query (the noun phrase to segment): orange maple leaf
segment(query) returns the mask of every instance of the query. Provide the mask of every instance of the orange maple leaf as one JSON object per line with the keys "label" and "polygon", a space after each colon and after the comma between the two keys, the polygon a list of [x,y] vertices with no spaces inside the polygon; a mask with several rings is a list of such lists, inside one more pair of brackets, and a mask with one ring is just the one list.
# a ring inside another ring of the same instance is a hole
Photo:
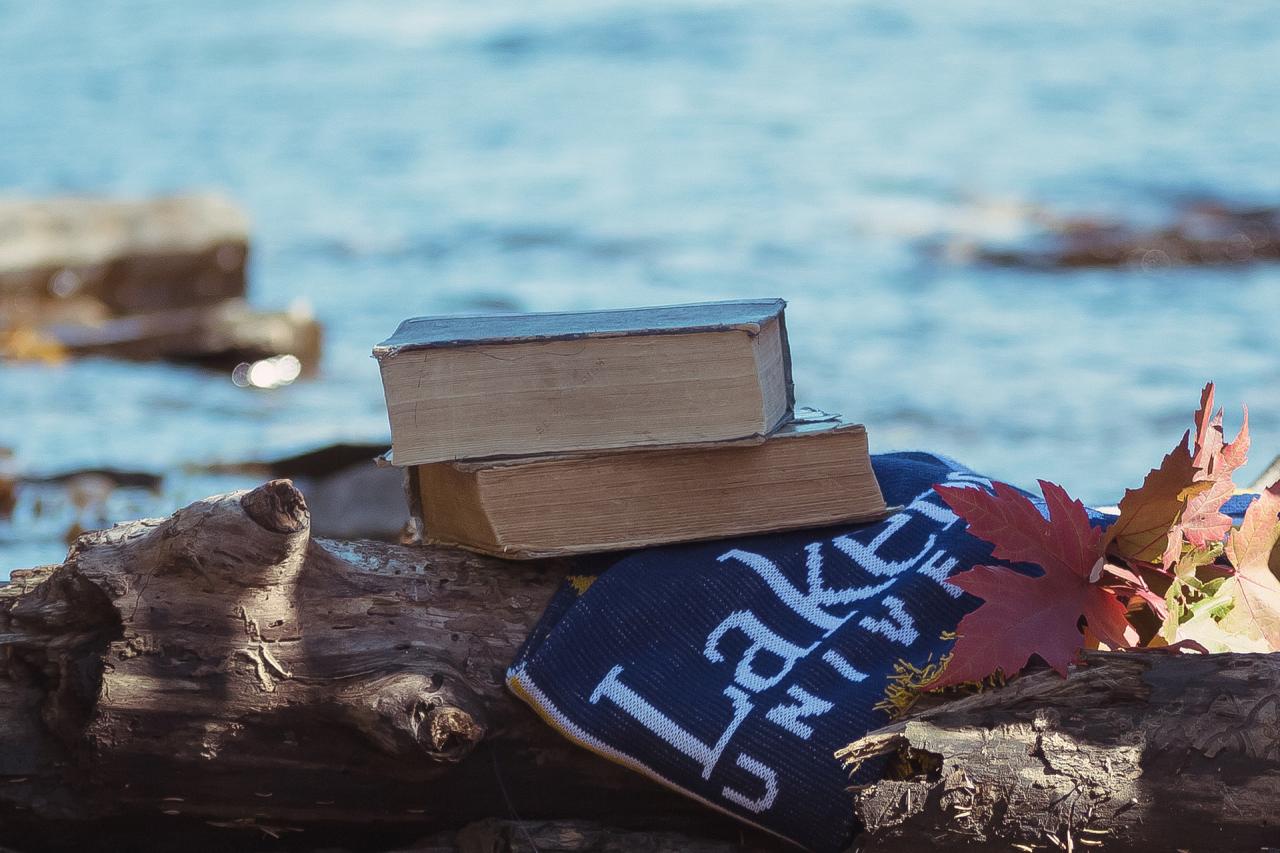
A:
{"label": "orange maple leaf", "polygon": [[1195,414],[1196,433],[1193,443],[1189,431],[1157,468],[1149,472],[1140,488],[1127,490],[1119,503],[1120,515],[1107,532],[1103,545],[1107,552],[1119,558],[1155,565],[1166,570],[1176,562],[1185,540],[1197,548],[1221,539],[1232,527],[1231,519],[1219,511],[1236,489],[1231,476],[1246,460],[1249,443],[1247,408],[1242,426],[1235,440],[1227,444],[1223,431],[1221,410],[1213,415],[1214,386],[1211,381],[1203,389],[1200,406]]}
{"label": "orange maple leaf", "polygon": [[[1207,487],[1189,496],[1178,525],[1187,541],[1197,548],[1204,547],[1208,542],[1221,540],[1232,527],[1232,519],[1219,511],[1236,490],[1231,475],[1246,462],[1250,441],[1248,429],[1248,409],[1244,407],[1242,425],[1235,440],[1228,444],[1225,440],[1222,409],[1210,417],[1214,400],[1214,384],[1209,382],[1203,390],[1200,407],[1195,416],[1197,429],[1193,462],[1197,470],[1196,483],[1209,483]],[[1179,556],[1176,551],[1165,564],[1170,565]]]}

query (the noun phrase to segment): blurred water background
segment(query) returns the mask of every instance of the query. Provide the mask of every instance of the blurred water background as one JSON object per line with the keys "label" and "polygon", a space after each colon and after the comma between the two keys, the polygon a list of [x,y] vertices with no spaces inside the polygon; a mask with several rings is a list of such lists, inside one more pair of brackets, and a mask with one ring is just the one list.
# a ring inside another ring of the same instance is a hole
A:
{"label": "blurred water background", "polygon": [[[1270,2],[1122,4],[1084,0],[1067,4],[674,0],[303,0],[194,2],[0,0],[0,192],[128,195],[217,188],[239,201],[254,217],[251,298],[266,307],[308,300],[327,329],[320,375],[271,392],[236,387],[224,372],[90,359],[58,366],[0,364],[0,442],[19,471],[43,474],[95,465],[162,473],[163,493],[107,506],[103,519],[160,513],[240,480],[200,472],[203,464],[267,458],[340,440],[386,441],[388,431],[372,347],[408,315],[458,311],[574,309],[772,295],[786,297],[799,400],[865,421],[875,450],[924,447],[1026,487],[1045,476],[1090,502],[1112,503],[1168,450],[1188,425],[1202,383],[1215,378],[1233,428],[1241,401],[1252,405],[1254,475],[1280,450],[1280,265],[1033,272],[949,262],[921,249],[940,235],[1016,239],[1032,206],[1147,222],[1183,198],[1210,197],[1248,205],[1280,202],[1280,20]],[[23,513],[0,528],[0,569],[59,560],[62,533]]]}

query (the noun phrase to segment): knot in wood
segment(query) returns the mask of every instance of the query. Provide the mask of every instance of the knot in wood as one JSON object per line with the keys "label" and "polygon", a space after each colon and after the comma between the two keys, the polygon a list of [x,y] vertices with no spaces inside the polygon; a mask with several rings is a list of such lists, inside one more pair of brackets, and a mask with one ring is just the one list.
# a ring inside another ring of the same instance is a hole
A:
{"label": "knot in wood", "polygon": [[1034,713],[1032,721],[1032,729],[1036,732],[1041,733],[1059,728],[1060,724],[1060,714],[1056,709],[1048,708],[1038,708]]}
{"label": "knot in wood", "polygon": [[246,515],[268,531],[283,534],[290,534],[300,532],[309,526],[310,514],[303,495],[289,479],[277,479],[268,482],[246,493],[241,499],[241,505]]}
{"label": "knot in wood", "polygon": [[469,754],[484,737],[484,730],[470,714],[462,709],[451,705],[432,705],[424,703],[415,708],[414,717],[416,738],[425,751],[435,759],[448,762],[457,762]]}

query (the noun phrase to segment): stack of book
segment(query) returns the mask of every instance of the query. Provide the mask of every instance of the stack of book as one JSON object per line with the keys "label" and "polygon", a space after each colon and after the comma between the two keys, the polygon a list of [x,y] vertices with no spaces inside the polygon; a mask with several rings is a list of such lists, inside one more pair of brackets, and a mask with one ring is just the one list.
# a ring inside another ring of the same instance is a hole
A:
{"label": "stack of book", "polygon": [[421,539],[516,560],[624,550],[652,545],[830,525],[881,517],[887,511],[869,459],[866,429],[843,418],[795,408],[783,300],[751,300],[594,312],[422,317],[408,320],[373,352],[380,365],[392,435],[391,463],[404,468],[411,511]]}

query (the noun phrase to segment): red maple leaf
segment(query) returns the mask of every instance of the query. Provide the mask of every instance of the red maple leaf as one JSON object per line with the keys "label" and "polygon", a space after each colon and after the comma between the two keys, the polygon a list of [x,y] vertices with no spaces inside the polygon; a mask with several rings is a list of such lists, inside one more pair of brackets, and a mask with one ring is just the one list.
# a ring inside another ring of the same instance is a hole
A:
{"label": "red maple leaf", "polygon": [[1113,649],[1131,646],[1138,636],[1125,617],[1126,608],[1113,591],[1089,580],[1092,571],[1102,557],[1102,531],[1091,526],[1083,505],[1054,483],[1039,481],[1050,515],[1044,518],[1032,502],[1011,486],[996,482],[994,495],[975,488],[936,486],[935,490],[967,524],[970,533],[992,543],[996,559],[1039,565],[1045,574],[1035,578],[1003,566],[980,565],[952,577],[950,582],[984,600],[982,605],[961,620],[949,663],[929,689],[982,680],[998,670],[1010,676],[1022,669],[1035,654],[1064,676],[1085,642],[1079,624],[1082,615],[1094,635]]}

